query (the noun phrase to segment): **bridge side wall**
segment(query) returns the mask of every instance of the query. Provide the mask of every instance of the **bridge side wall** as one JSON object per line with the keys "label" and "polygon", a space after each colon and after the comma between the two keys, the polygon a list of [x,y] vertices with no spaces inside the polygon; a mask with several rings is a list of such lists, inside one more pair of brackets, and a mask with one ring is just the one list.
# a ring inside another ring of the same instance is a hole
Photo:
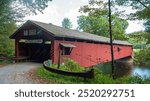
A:
{"label": "bridge side wall", "polygon": [[[81,66],[85,67],[89,67],[99,64],[107,62],[110,62],[111,60],[110,45],[108,44],[93,43],[81,42],[64,41],[60,41],[56,40],[54,42],[54,58],[53,63],[56,64],[57,64],[58,60],[59,51],[60,47],[59,44],[61,43],[72,44],[76,46],[72,51],[70,55],[61,55],[61,62],[63,62],[63,57],[68,57],[74,60],[80,64]],[[132,56],[132,46],[120,45],[115,45],[113,46],[114,50],[114,56],[115,60],[130,56]]]}

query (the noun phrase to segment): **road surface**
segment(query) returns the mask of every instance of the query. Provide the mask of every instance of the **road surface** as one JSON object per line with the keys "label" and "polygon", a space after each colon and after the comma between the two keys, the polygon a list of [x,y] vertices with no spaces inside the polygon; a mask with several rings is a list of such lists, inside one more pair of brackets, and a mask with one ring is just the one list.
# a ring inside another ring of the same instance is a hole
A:
{"label": "road surface", "polygon": [[0,67],[0,84],[32,84],[39,83],[37,79],[37,81],[32,79],[32,77],[31,78],[30,76],[33,76],[31,74],[29,75],[30,72],[37,69],[39,67],[41,67],[39,66],[43,64],[37,63],[27,62],[25,63],[17,63],[6,65]]}

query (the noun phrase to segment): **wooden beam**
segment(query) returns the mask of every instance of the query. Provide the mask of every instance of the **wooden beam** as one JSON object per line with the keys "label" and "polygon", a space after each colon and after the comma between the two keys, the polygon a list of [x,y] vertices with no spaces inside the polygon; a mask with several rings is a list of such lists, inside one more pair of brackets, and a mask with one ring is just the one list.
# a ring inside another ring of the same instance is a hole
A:
{"label": "wooden beam", "polygon": [[[16,39],[15,42],[15,57],[18,58],[19,56],[19,39]],[[18,62],[18,60],[14,61],[17,62]]]}

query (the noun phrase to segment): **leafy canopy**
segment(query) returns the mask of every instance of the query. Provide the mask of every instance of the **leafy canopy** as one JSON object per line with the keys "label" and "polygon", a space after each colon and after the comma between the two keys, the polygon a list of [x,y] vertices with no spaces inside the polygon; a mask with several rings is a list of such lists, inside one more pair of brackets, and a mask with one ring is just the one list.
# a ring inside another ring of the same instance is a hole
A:
{"label": "leafy canopy", "polygon": [[[81,7],[79,11],[82,13],[86,14],[87,15],[83,15],[78,17],[78,29],[83,31],[99,35],[107,37],[109,37],[109,28],[108,17],[108,13],[107,4],[102,1],[92,0],[90,0],[89,3],[89,5],[84,5],[86,6]],[[120,17],[116,14],[113,14],[112,17],[112,28],[114,40],[115,39],[125,40],[126,39],[125,35],[125,31],[128,25],[128,22],[125,20],[121,18],[118,18]]]}
{"label": "leafy canopy", "polygon": [[64,18],[62,22],[62,27],[70,29],[71,27],[72,29],[72,24],[69,18]]}
{"label": "leafy canopy", "polygon": [[0,21],[5,22],[6,20],[6,22],[11,20],[16,21],[21,21],[23,17],[27,16],[25,15],[33,14],[37,14],[37,11],[42,12],[42,10],[43,10],[48,6],[48,2],[52,0],[0,0]]}
{"label": "leafy canopy", "polygon": [[131,7],[137,11],[135,13],[131,13],[129,16],[130,19],[141,20],[145,21],[144,22],[145,31],[148,32],[148,37],[147,35],[148,39],[147,44],[150,44],[150,0],[115,0],[115,3],[121,6],[133,6]]}

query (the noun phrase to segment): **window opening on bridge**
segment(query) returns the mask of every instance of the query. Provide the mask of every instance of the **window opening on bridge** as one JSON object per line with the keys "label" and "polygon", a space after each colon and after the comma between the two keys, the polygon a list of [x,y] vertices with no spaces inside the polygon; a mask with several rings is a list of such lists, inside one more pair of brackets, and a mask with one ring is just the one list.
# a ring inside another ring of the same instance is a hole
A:
{"label": "window opening on bridge", "polygon": [[77,46],[70,44],[66,44],[62,43],[61,42],[60,47],[61,45],[62,55],[70,55],[73,48]]}
{"label": "window opening on bridge", "polygon": [[28,36],[28,30],[24,30],[23,33],[24,36]]}
{"label": "window opening on bridge", "polygon": [[121,49],[118,47],[117,49],[119,53]]}

